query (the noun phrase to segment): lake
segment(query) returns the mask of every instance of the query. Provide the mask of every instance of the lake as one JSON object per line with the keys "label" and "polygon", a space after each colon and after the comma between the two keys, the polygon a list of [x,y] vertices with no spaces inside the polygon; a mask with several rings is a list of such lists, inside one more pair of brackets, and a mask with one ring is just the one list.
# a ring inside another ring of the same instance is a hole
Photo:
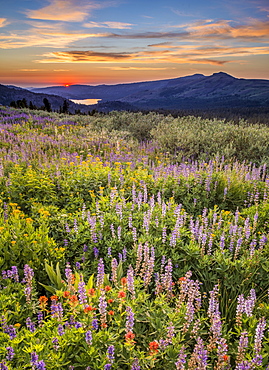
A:
{"label": "lake", "polygon": [[92,105],[99,103],[97,102],[103,100],[101,99],[85,99],[79,100],[69,99],[73,102],[77,104]]}

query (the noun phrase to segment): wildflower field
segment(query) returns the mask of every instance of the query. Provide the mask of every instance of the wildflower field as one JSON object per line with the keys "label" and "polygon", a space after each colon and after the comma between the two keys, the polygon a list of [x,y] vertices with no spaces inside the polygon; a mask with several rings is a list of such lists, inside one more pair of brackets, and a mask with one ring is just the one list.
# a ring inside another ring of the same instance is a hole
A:
{"label": "wildflower field", "polygon": [[269,277],[269,241],[269,173],[266,165],[269,161],[269,129],[265,126],[227,123],[190,117],[176,118],[150,113],[146,115],[124,112],[90,116],[71,116],[39,111],[18,110],[1,107],[0,114],[0,289],[0,369],[135,370],[153,369],[184,370],[269,369]]}

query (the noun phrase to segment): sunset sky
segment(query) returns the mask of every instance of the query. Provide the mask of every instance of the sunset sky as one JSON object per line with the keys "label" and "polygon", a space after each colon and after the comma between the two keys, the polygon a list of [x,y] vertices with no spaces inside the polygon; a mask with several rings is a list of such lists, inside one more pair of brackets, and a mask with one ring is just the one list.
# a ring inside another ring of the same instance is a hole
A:
{"label": "sunset sky", "polygon": [[209,75],[215,72],[223,71],[239,78],[256,78],[269,79],[269,0],[263,0],[102,0],[92,1],[82,0],[0,0],[0,83],[28,87],[74,84],[110,84],[172,78],[199,73]]}

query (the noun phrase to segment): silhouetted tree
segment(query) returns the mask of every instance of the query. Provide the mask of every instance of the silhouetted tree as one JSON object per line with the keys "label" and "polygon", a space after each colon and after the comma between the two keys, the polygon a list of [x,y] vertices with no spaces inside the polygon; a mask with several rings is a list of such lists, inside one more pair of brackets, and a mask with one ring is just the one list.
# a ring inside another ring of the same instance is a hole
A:
{"label": "silhouetted tree", "polygon": [[46,111],[51,112],[52,111],[50,102],[49,102],[47,98],[44,98],[43,100],[44,108]]}
{"label": "silhouetted tree", "polygon": [[60,108],[60,113],[63,113],[68,114],[69,112],[69,104],[67,100],[64,100],[63,106]]}

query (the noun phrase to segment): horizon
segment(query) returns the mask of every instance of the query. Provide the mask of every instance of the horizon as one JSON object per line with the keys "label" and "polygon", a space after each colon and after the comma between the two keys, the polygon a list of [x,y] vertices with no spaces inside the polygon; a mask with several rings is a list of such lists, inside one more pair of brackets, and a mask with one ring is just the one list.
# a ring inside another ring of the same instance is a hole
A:
{"label": "horizon", "polygon": [[[126,82],[109,84],[84,84],[82,83],[78,84],[74,84],[50,85],[34,86],[36,87],[30,86],[23,86],[8,84],[2,84],[0,81],[0,85],[1,84],[5,86],[9,86],[12,87],[12,86],[25,89],[28,90],[39,88],[61,87],[65,87],[68,88],[72,86],[100,86],[105,85],[109,86],[120,85],[130,84],[137,83],[150,82],[166,80],[170,80],[187,77],[191,77],[200,73],[194,73],[196,74],[177,77],[172,77],[168,79],[164,79],[160,80],[161,79],[151,80],[147,80],[130,82]],[[215,74],[223,73],[226,74],[228,73],[221,71],[218,72],[215,72],[209,75],[205,75],[201,74],[205,77],[209,77]],[[244,78],[238,78],[229,74],[228,75],[237,79],[246,79]],[[265,80],[269,81],[269,79],[253,79],[256,80]]]}
{"label": "horizon", "polygon": [[90,2],[86,0],[12,0],[2,5],[0,23],[1,32],[0,37],[0,80],[2,84],[18,86],[22,88],[73,85],[111,85],[178,78],[198,73],[209,75],[221,71],[237,78],[269,80],[268,56],[269,52],[269,8],[267,0],[247,0],[243,2],[231,0],[195,0],[190,4],[182,0],[151,1],[133,0],[94,0]]}

